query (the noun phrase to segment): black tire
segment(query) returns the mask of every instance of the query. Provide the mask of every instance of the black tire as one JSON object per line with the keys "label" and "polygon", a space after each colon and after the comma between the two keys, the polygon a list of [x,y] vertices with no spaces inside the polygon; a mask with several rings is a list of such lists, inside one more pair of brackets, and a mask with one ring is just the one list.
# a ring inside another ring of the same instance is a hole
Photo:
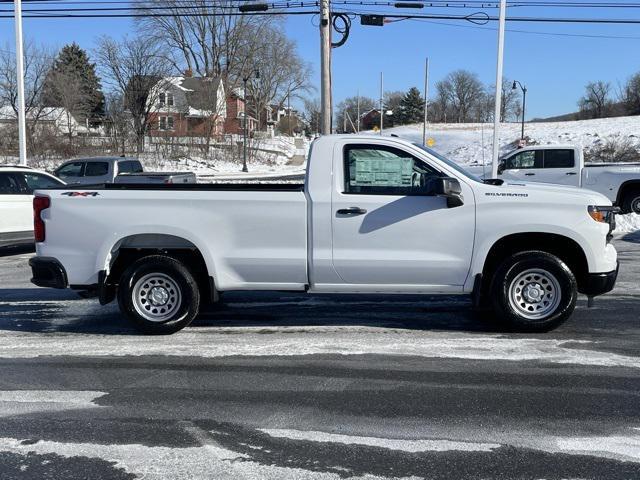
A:
{"label": "black tire", "polygon": [[540,251],[526,251],[514,254],[503,262],[497,269],[492,279],[491,288],[492,306],[499,320],[510,330],[521,332],[544,332],[554,329],[568,319],[574,311],[577,298],[577,283],[575,277],[567,265],[554,255]]}
{"label": "black tire", "polygon": [[200,302],[200,295],[197,283],[189,270],[179,261],[169,257],[157,255],[151,255],[139,259],[124,271],[120,279],[118,291],[118,302],[121,313],[132,322],[136,329],[146,334],[162,335],[174,333],[189,325],[199,312]]}
{"label": "black tire", "polygon": [[625,193],[622,203],[621,207],[622,213],[633,213],[640,214],[640,189],[635,189]]}

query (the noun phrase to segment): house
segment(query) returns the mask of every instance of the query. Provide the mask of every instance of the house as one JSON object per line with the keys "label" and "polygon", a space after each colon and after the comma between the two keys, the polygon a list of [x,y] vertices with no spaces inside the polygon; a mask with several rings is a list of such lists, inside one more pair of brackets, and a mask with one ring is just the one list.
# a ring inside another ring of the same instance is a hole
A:
{"label": "house", "polygon": [[[37,126],[37,130],[45,130],[64,135],[80,136],[99,135],[104,134],[104,129],[100,126],[92,126],[88,120],[82,121],[78,121],[74,115],[66,109],[62,107],[32,107],[27,111],[26,118],[27,123],[35,123]],[[0,126],[12,126],[17,127],[17,115],[12,106],[0,107]]]}
{"label": "house", "polygon": [[222,136],[225,132],[225,121],[227,117],[227,104],[223,82],[220,77],[202,77],[181,76],[177,77],[166,77],[158,80],[150,90],[147,102],[150,102],[148,123],[150,136],[179,137],[195,136],[200,137],[213,137]]}
{"label": "house", "polygon": [[380,110],[375,108],[361,114],[361,129],[366,130],[371,130],[375,127],[380,128]]}
{"label": "house", "polygon": [[[242,135],[244,132],[244,124],[246,100],[245,101],[243,90],[240,88],[235,88],[230,91],[226,100],[226,107],[227,115],[224,124],[224,131],[226,134],[237,135]],[[257,119],[250,115],[247,115],[247,130],[250,136],[257,128]]]}

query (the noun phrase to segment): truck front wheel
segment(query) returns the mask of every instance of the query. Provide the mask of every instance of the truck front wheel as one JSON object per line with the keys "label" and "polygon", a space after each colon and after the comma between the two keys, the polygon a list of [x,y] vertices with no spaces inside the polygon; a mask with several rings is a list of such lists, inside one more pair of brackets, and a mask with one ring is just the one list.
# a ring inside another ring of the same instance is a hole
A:
{"label": "truck front wheel", "polygon": [[496,271],[491,284],[491,294],[493,307],[500,320],[513,330],[523,332],[542,332],[550,330],[558,326],[570,317],[575,308],[577,297],[577,283],[573,274],[566,264],[556,256],[540,251],[527,251],[514,254],[503,262]]}
{"label": "truck front wheel", "polygon": [[158,255],[142,257],[124,271],[119,283],[118,294],[118,301],[121,313],[130,320],[137,329],[147,334],[171,334],[187,326],[199,312],[200,296],[196,281],[188,269],[180,262],[172,258]]}

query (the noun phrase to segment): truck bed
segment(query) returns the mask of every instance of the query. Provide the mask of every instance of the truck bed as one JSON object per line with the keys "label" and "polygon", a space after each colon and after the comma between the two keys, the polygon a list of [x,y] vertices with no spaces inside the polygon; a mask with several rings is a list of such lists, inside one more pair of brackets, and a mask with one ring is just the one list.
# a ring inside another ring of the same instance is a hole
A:
{"label": "truck bed", "polygon": [[209,270],[213,272],[221,290],[254,289],[276,289],[303,290],[307,282],[307,201],[301,185],[165,184],[104,184],[39,190],[35,194],[49,196],[51,205],[43,214],[46,230],[46,240],[38,245],[39,252],[56,258],[69,268],[69,284],[74,285],[92,285],[98,281],[97,272],[107,267],[101,264],[96,270],[95,259],[109,257],[108,253],[115,248],[140,248],[144,246],[167,244],[182,248],[195,248],[201,252]]}

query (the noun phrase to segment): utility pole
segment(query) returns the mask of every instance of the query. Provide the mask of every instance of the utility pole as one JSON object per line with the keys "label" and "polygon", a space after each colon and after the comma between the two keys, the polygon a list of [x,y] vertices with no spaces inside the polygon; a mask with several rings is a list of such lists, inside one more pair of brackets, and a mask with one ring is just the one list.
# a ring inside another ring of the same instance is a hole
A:
{"label": "utility pole", "polygon": [[247,148],[248,126],[248,120],[247,109],[248,105],[247,92],[247,86],[248,76],[243,76],[244,94],[244,113],[243,117],[244,121],[243,136],[243,161],[242,172],[248,172],[247,163]]}
{"label": "utility pole", "polygon": [[383,108],[384,110],[383,89],[383,72],[381,72],[380,77],[380,135],[384,134],[383,133],[383,125],[384,113]]}
{"label": "utility pole", "polygon": [[357,133],[360,133],[360,102],[359,89],[357,92]]}
{"label": "utility pole", "polygon": [[320,18],[321,64],[321,135],[332,134],[332,117],[331,66],[331,25],[330,0],[320,0]]}
{"label": "utility pole", "polygon": [[14,0],[15,27],[16,47],[17,100],[18,104],[18,113],[19,151],[19,161],[20,165],[27,166],[26,136],[25,100],[24,87],[24,57],[23,44],[22,19],[21,0]]}
{"label": "utility pole", "polygon": [[424,110],[423,133],[423,145],[427,145],[427,125],[428,117],[427,112],[428,106],[429,84],[429,59],[427,56],[425,64],[425,74],[424,97]]}
{"label": "utility pole", "polygon": [[502,95],[503,62],[504,56],[504,39],[506,19],[506,0],[500,0],[500,7],[499,23],[498,36],[498,48],[497,57],[496,80],[495,104],[494,117],[493,152],[491,178],[498,178],[499,144],[499,132]]}
{"label": "utility pole", "polygon": [[287,102],[288,122],[288,130],[289,136],[292,136],[291,117],[290,95],[290,91],[288,91],[287,98]]}

